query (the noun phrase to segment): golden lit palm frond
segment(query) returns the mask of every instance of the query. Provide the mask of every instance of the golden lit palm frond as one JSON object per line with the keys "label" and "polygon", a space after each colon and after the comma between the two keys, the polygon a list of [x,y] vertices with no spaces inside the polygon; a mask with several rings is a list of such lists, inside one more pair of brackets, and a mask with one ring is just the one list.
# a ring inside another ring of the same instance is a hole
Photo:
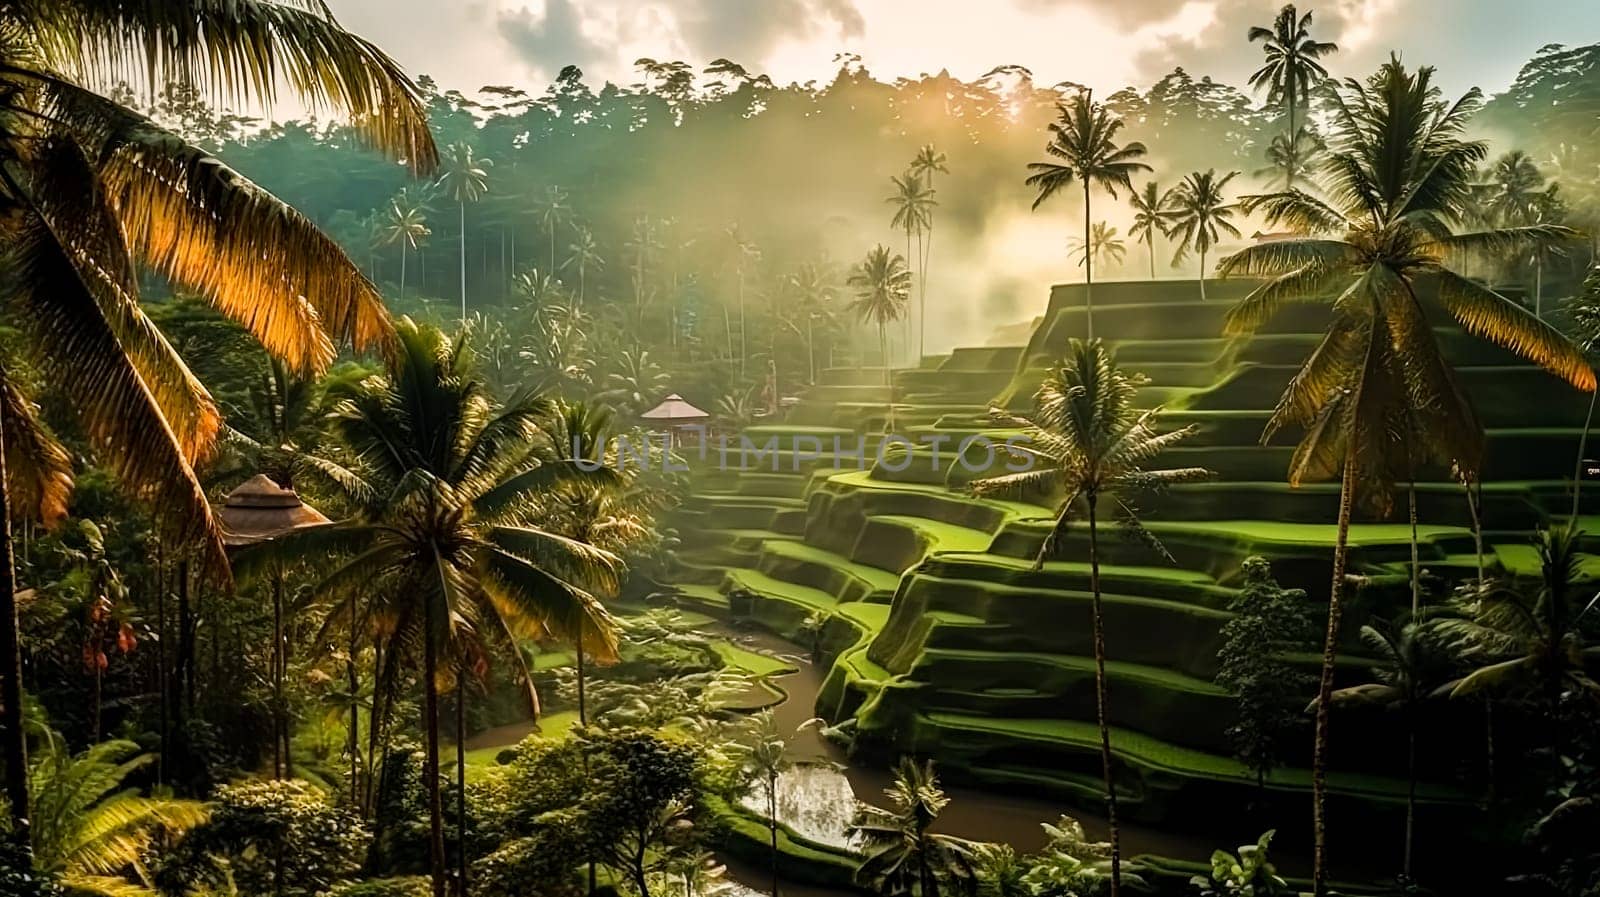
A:
{"label": "golden lit palm frond", "polygon": [[1597,387],[1594,370],[1580,348],[1562,333],[1496,292],[1446,269],[1436,271],[1438,301],[1468,332],[1500,345],[1537,364],[1581,390],[1592,391]]}
{"label": "golden lit palm frond", "polygon": [[225,576],[226,563],[210,506],[184,449],[151,390],[92,296],[79,270],[45,222],[37,213],[24,215],[6,252],[14,281],[10,295],[18,318],[36,349],[43,368],[70,401],[96,454],[130,489],[150,501],[165,531],[179,541],[202,543],[207,567]]}
{"label": "golden lit palm frond", "polygon": [[344,30],[321,0],[18,0],[13,11],[53,66],[89,83],[143,80],[152,87],[167,83],[191,84],[218,102],[272,104],[283,88],[316,111],[344,115],[360,139],[408,165],[417,174],[431,174],[439,161],[420,90],[392,59],[366,40]]}
{"label": "golden lit palm frond", "polygon": [[37,408],[0,369],[0,424],[3,428],[7,495],[12,513],[22,518],[52,528],[66,516],[73,482],[72,457],[40,419]]}

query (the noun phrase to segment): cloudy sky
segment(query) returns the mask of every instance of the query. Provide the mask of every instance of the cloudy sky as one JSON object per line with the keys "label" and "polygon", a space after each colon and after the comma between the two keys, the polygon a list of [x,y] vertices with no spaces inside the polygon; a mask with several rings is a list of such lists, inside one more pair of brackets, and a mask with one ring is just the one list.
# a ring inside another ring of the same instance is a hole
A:
{"label": "cloudy sky", "polygon": [[[857,52],[880,78],[949,69],[957,77],[974,78],[1002,63],[1029,67],[1041,85],[1071,79],[1103,90],[1149,82],[1175,65],[1240,84],[1258,57],[1243,41],[1249,25],[1269,22],[1281,0],[328,0],[342,23],[386,48],[412,72],[431,74],[445,87],[470,91],[488,83],[540,90],[564,64],[578,64],[593,79],[634,82],[633,61],[642,56],[702,63],[725,56],[785,83],[830,77],[838,51]],[[1548,43],[1582,44],[1600,41],[1600,0],[1325,0],[1300,6],[1315,9],[1318,34],[1345,48],[1334,68],[1344,74],[1369,71],[1392,50],[1400,50],[1409,62],[1434,64],[1450,91],[1477,85],[1491,92],[1504,87],[1534,50]]]}

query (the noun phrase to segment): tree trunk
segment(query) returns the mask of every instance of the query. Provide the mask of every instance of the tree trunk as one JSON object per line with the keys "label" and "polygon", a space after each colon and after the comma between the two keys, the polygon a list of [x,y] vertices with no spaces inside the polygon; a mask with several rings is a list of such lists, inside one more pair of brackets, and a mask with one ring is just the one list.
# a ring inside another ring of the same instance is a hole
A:
{"label": "tree trunk", "polygon": [[1205,252],[1202,248],[1199,252],[1200,268],[1199,285],[1201,300],[1206,301],[1206,294],[1205,277],[1206,273],[1205,256]]}
{"label": "tree trunk", "polygon": [[458,794],[457,844],[456,848],[457,858],[457,894],[461,897],[467,897],[468,889],[466,843],[467,814],[468,810],[465,786],[465,740],[467,736],[465,709],[465,670],[459,670],[456,691],[456,782]]}
{"label": "tree trunk", "polygon": [[806,337],[808,361],[808,385],[815,385],[816,379],[815,351],[814,344],[814,316],[808,313],[807,320],[807,332]]}
{"label": "tree trunk", "polygon": [[[0,650],[3,654],[4,671],[0,678],[0,724],[4,730],[6,794],[10,805],[11,838],[20,851],[19,861],[31,870],[32,864],[27,748],[23,714],[22,657],[16,599],[15,561],[11,536],[10,498],[4,459],[4,452],[0,450]],[[0,422],[0,445],[4,444],[3,422]]]}
{"label": "tree trunk", "polygon": [[1418,519],[1414,469],[1411,473],[1412,478],[1408,483],[1408,514],[1410,530],[1410,561],[1411,619],[1415,622],[1420,611],[1420,567],[1418,537]]}
{"label": "tree trunk", "polygon": [[1412,872],[1417,782],[1416,777],[1416,725],[1413,709],[1407,708],[1408,739],[1407,772],[1408,782],[1402,872],[1403,882],[1408,885],[1413,879]]}
{"label": "tree trunk", "polygon": [[1583,477],[1583,462],[1587,447],[1587,439],[1592,423],[1596,407],[1596,400],[1600,398],[1600,388],[1597,388],[1591,395],[1583,429],[1580,435],[1577,457],[1575,461],[1573,488],[1573,497],[1571,517],[1575,519],[1580,515],[1581,493],[1581,485]]}
{"label": "tree trunk", "polygon": [[423,640],[424,668],[423,673],[425,745],[423,784],[427,794],[429,823],[429,850],[431,889],[433,897],[445,897],[445,859],[442,820],[442,807],[439,776],[439,717],[438,698],[435,684],[437,671],[437,649],[433,617],[433,601],[426,601]]}
{"label": "tree trunk", "polygon": [[919,286],[919,329],[918,344],[919,364],[921,358],[925,353],[926,307],[926,291],[928,276],[928,265],[931,254],[931,246],[932,230],[930,217],[930,225],[926,234],[926,240],[920,250],[922,257],[922,273]]}
{"label": "tree trunk", "polygon": [[1356,456],[1347,450],[1341,481],[1340,504],[1329,600],[1328,618],[1315,714],[1315,736],[1312,774],[1313,784],[1313,894],[1317,897],[1325,897],[1328,876],[1325,809],[1327,785],[1330,708],[1338,644],[1349,530],[1356,483]]}
{"label": "tree trunk", "polygon": [[274,778],[280,780],[283,776],[285,763],[284,746],[286,739],[284,735],[285,723],[283,686],[284,670],[283,585],[281,573],[274,572],[272,582],[273,648],[271,655],[271,680],[273,699],[272,719],[273,723],[273,743]]}
{"label": "tree trunk", "polygon": [[1297,93],[1297,86],[1291,82],[1287,95],[1288,119],[1288,137],[1287,152],[1288,168],[1286,174],[1286,189],[1292,190],[1298,162],[1295,121],[1296,115]]}
{"label": "tree trunk", "polygon": [[352,618],[350,623],[347,664],[347,674],[350,702],[350,716],[347,748],[349,753],[350,785],[350,799],[352,807],[360,807],[359,728],[359,708],[358,704],[359,678],[356,664],[357,648],[357,628],[352,607]]}
{"label": "tree trunk", "polygon": [[[575,659],[577,679],[579,723],[581,727],[587,727],[586,698],[586,666],[581,623],[579,636],[575,641]],[[596,863],[591,859],[587,865],[587,871],[589,886],[589,893],[595,893],[597,882]],[[588,750],[582,752],[582,763],[585,782],[587,787],[589,772],[589,761]]]}
{"label": "tree trunk", "polygon": [[771,871],[771,897],[779,897],[779,869],[780,855],[778,847],[778,823],[776,807],[776,773],[769,770],[767,783],[768,801],[768,823],[770,843]]}
{"label": "tree trunk", "polygon": [[[1150,278],[1153,282],[1156,278],[1154,234],[1152,230],[1150,238],[1147,244],[1149,251]],[[1153,230],[1155,225],[1151,224]]]}
{"label": "tree trunk", "polygon": [[190,604],[188,560],[179,560],[177,571],[177,616],[178,638],[172,685],[174,691],[173,702],[175,727],[181,734],[192,700],[192,687],[195,641],[194,626]]}
{"label": "tree trunk", "polygon": [[1467,501],[1467,505],[1475,544],[1476,556],[1477,579],[1480,584],[1483,580],[1485,575],[1485,554],[1481,518],[1481,510],[1479,506],[1479,495],[1474,492],[1474,486],[1472,480],[1463,478],[1462,483]]}
{"label": "tree trunk", "polygon": [[1093,643],[1096,667],[1096,702],[1103,776],[1106,792],[1106,803],[1110,842],[1111,876],[1110,897],[1119,897],[1121,884],[1120,834],[1107,706],[1106,653],[1099,570],[1096,496],[1091,494],[1087,496],[1089,534],[1090,583],[1093,603]]}
{"label": "tree trunk", "polygon": [[400,290],[400,297],[403,301],[406,291],[407,257],[406,246],[403,240],[400,247],[401,253]]}
{"label": "tree trunk", "polygon": [[1091,235],[1091,206],[1090,185],[1088,180],[1084,180],[1084,199],[1085,203],[1084,222],[1085,272],[1086,270],[1085,299],[1086,334],[1087,339],[1092,340],[1094,336],[1092,317],[1092,255],[1090,243]]}
{"label": "tree trunk", "polygon": [[459,246],[460,264],[460,293],[461,317],[464,322],[467,316],[466,303],[466,261],[465,200],[463,199],[459,206],[460,242]]}

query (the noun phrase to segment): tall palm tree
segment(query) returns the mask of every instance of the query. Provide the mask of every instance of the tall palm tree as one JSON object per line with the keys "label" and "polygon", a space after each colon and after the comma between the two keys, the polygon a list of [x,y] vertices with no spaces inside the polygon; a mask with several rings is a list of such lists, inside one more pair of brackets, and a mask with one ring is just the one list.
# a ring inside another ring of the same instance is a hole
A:
{"label": "tall palm tree", "polygon": [[907,895],[911,897],[940,897],[942,883],[949,881],[970,885],[976,881],[976,846],[968,841],[929,831],[950,800],[940,786],[931,760],[920,764],[908,757],[900,760],[890,786],[884,790],[892,805],[889,810],[862,803],[850,831],[862,837],[867,857],[855,872],[856,881],[877,893]]}
{"label": "tall palm tree", "polygon": [[586,300],[586,276],[591,271],[601,271],[604,267],[604,259],[590,229],[585,226],[579,225],[574,228],[574,239],[568,248],[568,256],[563,266],[575,268],[577,279],[577,299],[580,305]]}
{"label": "tall palm tree", "polygon": [[[909,171],[898,177],[890,176],[895,192],[884,200],[894,206],[894,213],[891,219],[891,227],[903,230],[906,237],[906,257],[912,268],[913,276],[920,280],[920,265],[924,235],[932,227],[932,211],[936,203],[932,198],[933,192],[919,176]],[[909,346],[910,324],[909,318],[905,335]],[[912,243],[915,235],[918,250],[913,254]],[[920,357],[921,349],[920,344],[917,352]]]}
{"label": "tall palm tree", "polygon": [[1226,202],[1223,195],[1225,187],[1239,173],[1235,171],[1218,178],[1214,170],[1191,173],[1173,190],[1168,215],[1169,223],[1168,236],[1176,239],[1177,247],[1173,260],[1174,265],[1180,264],[1190,250],[1198,253],[1200,265],[1200,298],[1205,301],[1206,255],[1217,244],[1223,232],[1236,238],[1242,234],[1230,220],[1238,209],[1236,204]]}
{"label": "tall palm tree", "polygon": [[762,783],[767,799],[767,814],[771,867],[771,896],[776,897],[779,893],[780,870],[779,865],[778,832],[781,822],[778,817],[777,802],[778,778],[796,765],[792,750],[793,741],[804,732],[821,727],[825,722],[817,717],[803,722],[793,733],[785,733],[771,710],[766,709],[748,718],[744,727],[744,733],[749,741],[740,745],[745,757],[745,767]]}
{"label": "tall palm tree", "polygon": [[[748,358],[746,315],[746,279],[748,268],[759,260],[761,255],[759,247],[744,236],[738,225],[734,223],[725,232],[731,241],[736,282],[736,298],[739,322],[739,370],[743,379]],[[731,325],[728,321],[726,307],[724,304],[724,321],[729,353],[732,351]]]}
{"label": "tall palm tree", "polygon": [[1302,171],[1316,168],[1320,163],[1319,156],[1325,149],[1325,144],[1316,132],[1305,126],[1300,126],[1292,135],[1287,133],[1275,135],[1269,143],[1265,153],[1267,166],[1255,171],[1255,176],[1266,180],[1269,186],[1286,190],[1293,188],[1295,178]]}
{"label": "tall palm tree", "polygon": [[[304,217],[203,150],[85,85],[131,81],[196,84],[204,94],[237,102],[265,101],[282,91],[350,118],[353,134],[426,175],[438,162],[419,92],[397,65],[373,45],[343,30],[321,4],[239,3],[106,3],[93,0],[25,0],[0,10],[0,119],[0,196],[9,212],[0,224],[6,303],[24,344],[35,348],[50,382],[62,389],[94,451],[120,481],[148,500],[169,539],[199,548],[208,570],[227,576],[220,534],[193,470],[221,427],[216,405],[140,309],[138,266],[143,264],[245,326],[272,353],[303,372],[321,371],[333,360],[336,340],[367,348],[387,340],[389,323],[376,290],[344,252]],[[65,456],[36,423],[24,394],[0,371],[0,668],[0,726],[15,839],[27,845],[29,811],[10,523],[12,511],[54,519],[63,511],[70,467],[56,465]]]}
{"label": "tall palm tree", "polygon": [[[1230,312],[1225,330],[1231,335],[1250,334],[1287,302],[1331,299],[1334,312],[1326,336],[1287,388],[1266,428],[1265,439],[1287,424],[1307,428],[1290,464],[1289,482],[1338,477],[1342,484],[1318,702],[1313,766],[1314,890],[1323,893],[1327,875],[1325,816],[1328,714],[1337,651],[1351,510],[1357,497],[1385,513],[1391,505],[1395,472],[1430,463],[1455,468],[1466,481],[1476,480],[1481,467],[1483,433],[1468,399],[1441,355],[1419,300],[1428,295],[1467,330],[1545,367],[1584,391],[1595,389],[1594,374],[1581,352],[1567,339],[1507,299],[1451,270],[1446,263],[1453,252],[1500,252],[1567,236],[1565,228],[1538,226],[1458,233],[1486,145],[1461,137],[1466,121],[1479,102],[1476,91],[1447,106],[1426,67],[1412,72],[1393,59],[1366,82],[1347,81],[1334,117],[1331,148],[1320,169],[1331,202],[1299,189],[1246,198],[1242,206],[1305,235],[1250,246],[1222,260],[1221,275],[1268,277]],[[1395,433],[1410,435],[1397,446]]]}
{"label": "tall palm tree", "polygon": [[549,251],[547,271],[552,272],[558,270],[556,259],[557,234],[560,228],[572,220],[572,209],[568,202],[568,193],[558,185],[548,185],[545,189],[544,194],[535,204],[538,218],[547,236]]}
{"label": "tall palm tree", "polygon": [[[930,196],[936,192],[934,182],[936,173],[948,173],[947,156],[930,143],[922,146],[912,160],[908,169],[909,173],[925,181]],[[928,280],[928,269],[931,256],[931,246],[933,231],[933,214],[930,208],[925,226],[919,261],[920,275],[918,280],[919,328],[919,355],[924,351],[925,331],[925,297]]]}
{"label": "tall palm tree", "polygon": [[[860,322],[875,324],[878,331],[884,386],[891,384],[887,336],[887,326],[903,317],[909,301],[911,288],[911,273],[903,256],[893,253],[887,246],[879,245],[874,247],[848,277],[847,284],[856,290],[856,297],[848,307],[857,317]],[[892,398],[889,416],[893,414]]]}
{"label": "tall palm tree", "polygon": [[431,234],[424,209],[418,205],[407,203],[402,198],[397,198],[390,203],[383,229],[385,245],[399,245],[401,256],[400,279],[399,286],[401,299],[406,298],[407,250],[417,251]]}
{"label": "tall palm tree", "polygon": [[1249,42],[1262,42],[1265,62],[1248,80],[1254,90],[1266,89],[1268,103],[1283,106],[1287,111],[1286,148],[1290,154],[1290,164],[1286,169],[1287,187],[1292,188],[1297,169],[1299,125],[1296,113],[1300,105],[1308,102],[1311,88],[1327,78],[1328,74],[1320,60],[1338,51],[1336,43],[1314,40],[1309,33],[1314,15],[1309,11],[1300,16],[1293,4],[1285,4],[1270,27],[1254,26],[1248,32]]}
{"label": "tall palm tree", "polygon": [[1193,426],[1158,434],[1155,427],[1161,409],[1139,411],[1133,406],[1138,388],[1147,380],[1120,370],[1102,342],[1072,339],[1065,360],[1047,376],[1035,394],[1036,411],[1031,418],[1014,416],[996,407],[990,414],[997,423],[1026,430],[1030,441],[1022,451],[1034,461],[1030,470],[973,481],[974,493],[1025,498],[1051,497],[1059,500],[1052,525],[1035,559],[1036,571],[1057,552],[1074,514],[1084,513],[1088,525],[1097,708],[1103,776],[1111,838],[1112,895],[1121,893],[1120,841],[1105,679],[1106,654],[1100,584],[1099,519],[1108,510],[1126,529],[1171,561],[1158,539],[1141,525],[1129,502],[1134,493],[1211,477],[1211,472],[1200,468],[1146,469],[1144,465],[1162,451],[1193,434]]}
{"label": "tall palm tree", "polygon": [[1156,181],[1149,181],[1141,188],[1131,192],[1129,201],[1134,210],[1134,218],[1128,234],[1138,242],[1144,243],[1148,250],[1151,280],[1156,279],[1156,240],[1158,235],[1164,235],[1167,228],[1167,212],[1170,207],[1172,195],[1171,191],[1161,192]]}
{"label": "tall palm tree", "polygon": [[[1093,186],[1100,186],[1115,200],[1118,186],[1132,192],[1131,177],[1138,172],[1152,169],[1138,160],[1147,154],[1143,143],[1132,142],[1120,147],[1115,138],[1124,124],[1103,105],[1094,102],[1089,91],[1085,90],[1058,105],[1058,120],[1050,124],[1051,139],[1046,145],[1046,153],[1058,161],[1030,162],[1025,184],[1038,190],[1031,208],[1036,209],[1060,190],[1076,182],[1082,185],[1084,200],[1084,238],[1088,240],[1091,227],[1091,194]],[[1093,263],[1085,266],[1086,337],[1093,339],[1092,308]]]}
{"label": "tall palm tree", "polygon": [[815,262],[806,262],[786,278],[786,285],[794,300],[793,312],[804,319],[804,338],[806,343],[808,363],[808,385],[816,382],[816,352],[815,348],[816,324],[820,321],[824,324],[825,336],[829,336],[830,359],[833,344],[831,334],[836,325],[834,303],[837,297],[836,276],[831,265]]}
{"label": "tall palm tree", "polygon": [[1361,640],[1377,663],[1373,668],[1376,682],[1339,689],[1331,693],[1334,707],[1376,706],[1392,710],[1402,715],[1406,729],[1408,791],[1403,845],[1402,876],[1405,881],[1413,881],[1413,849],[1416,808],[1418,716],[1425,701],[1432,697],[1437,686],[1448,677],[1451,660],[1435,630],[1414,614],[1399,626],[1380,620],[1360,628]]}
{"label": "tall palm tree", "polygon": [[1094,223],[1087,240],[1072,239],[1069,243],[1070,256],[1077,259],[1080,266],[1085,266],[1091,262],[1091,258],[1104,264],[1108,262],[1119,264],[1124,260],[1126,253],[1126,246],[1119,236],[1117,228],[1110,226],[1108,222],[1102,221]]}
{"label": "tall palm tree", "polygon": [[473,147],[468,143],[461,141],[450,145],[444,153],[437,186],[459,205],[460,302],[462,319],[466,320],[466,239],[465,212],[467,204],[479,202],[489,191],[489,168],[493,168],[493,160],[476,156]]}
{"label": "tall palm tree", "polygon": [[[1557,186],[1549,183],[1532,158],[1523,150],[1512,150],[1494,161],[1489,169],[1487,181],[1483,185],[1482,206],[1493,224],[1503,226],[1527,226],[1542,223],[1559,223],[1561,203]],[[1534,247],[1531,252],[1518,253],[1511,261],[1518,263],[1531,259],[1535,269],[1534,300],[1535,315],[1542,317],[1542,275],[1544,262],[1552,247]]]}
{"label": "tall palm tree", "polygon": [[[1600,265],[1596,265],[1588,274],[1579,294],[1571,299],[1565,308],[1566,316],[1571,324],[1571,334],[1589,357],[1600,349]],[[1592,425],[1597,403],[1600,399],[1600,389],[1592,392],[1578,445],[1574,468],[1571,518],[1577,518],[1580,514],[1584,458],[1587,452],[1589,433]]]}
{"label": "tall palm tree", "polygon": [[153,897],[157,893],[142,882],[132,882],[126,877],[131,871],[147,879],[145,866],[150,852],[162,839],[180,835],[208,818],[208,810],[202,802],[142,795],[126,781],[156,760],[153,754],[140,754],[136,743],[119,740],[98,743],[75,757],[53,736],[47,747],[31,764],[29,786],[33,813],[30,836],[36,870],[53,877],[73,893],[109,897]]}
{"label": "tall palm tree", "polygon": [[[511,646],[500,654],[512,660],[535,706],[531,678],[516,644],[530,637],[583,638],[588,651],[601,660],[615,659],[615,624],[591,591],[616,588],[621,568],[616,556],[544,529],[533,518],[539,496],[563,481],[604,477],[565,463],[541,464],[530,460],[546,403],[528,400],[506,408],[494,408],[465,344],[403,318],[398,323],[398,350],[388,377],[366,381],[361,392],[342,406],[336,423],[343,439],[361,458],[375,499],[352,520],[305,529],[246,551],[236,561],[242,577],[297,558],[341,556],[347,558],[315,587],[314,595],[335,599],[325,628],[360,626],[380,640],[386,667],[379,672],[379,705],[388,705],[403,665],[420,653],[433,888],[436,897],[444,890],[444,850],[439,778],[439,693],[452,689],[453,672],[463,652],[489,642]],[[382,728],[385,710],[376,710],[374,728]]]}

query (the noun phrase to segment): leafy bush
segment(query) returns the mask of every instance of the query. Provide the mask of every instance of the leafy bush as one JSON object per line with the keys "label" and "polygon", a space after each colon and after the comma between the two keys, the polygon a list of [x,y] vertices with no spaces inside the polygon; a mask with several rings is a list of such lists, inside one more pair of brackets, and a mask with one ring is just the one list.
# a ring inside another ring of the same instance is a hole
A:
{"label": "leafy bush", "polygon": [[511,840],[477,861],[472,867],[471,878],[474,892],[482,897],[575,897],[585,889],[578,870],[588,858],[585,827],[572,811],[556,811],[539,818],[535,835]]}
{"label": "leafy bush", "polygon": [[1269,858],[1269,848],[1276,831],[1269,830],[1260,837],[1255,845],[1240,846],[1236,855],[1218,849],[1211,857],[1211,871],[1209,876],[1195,876],[1190,880],[1202,897],[1274,897],[1288,893],[1288,884],[1279,876]]}
{"label": "leafy bush", "polygon": [[357,873],[372,837],[358,815],[331,803],[326,795],[303,781],[269,781],[225,786],[219,789],[210,821],[191,830],[167,859],[158,875],[158,883],[169,895],[223,885],[230,875],[239,892],[247,894],[281,893],[287,897],[318,894]]}
{"label": "leafy bush", "polygon": [[327,897],[428,897],[431,893],[431,883],[426,876],[401,876],[360,881],[342,882],[336,885],[327,893]]}

